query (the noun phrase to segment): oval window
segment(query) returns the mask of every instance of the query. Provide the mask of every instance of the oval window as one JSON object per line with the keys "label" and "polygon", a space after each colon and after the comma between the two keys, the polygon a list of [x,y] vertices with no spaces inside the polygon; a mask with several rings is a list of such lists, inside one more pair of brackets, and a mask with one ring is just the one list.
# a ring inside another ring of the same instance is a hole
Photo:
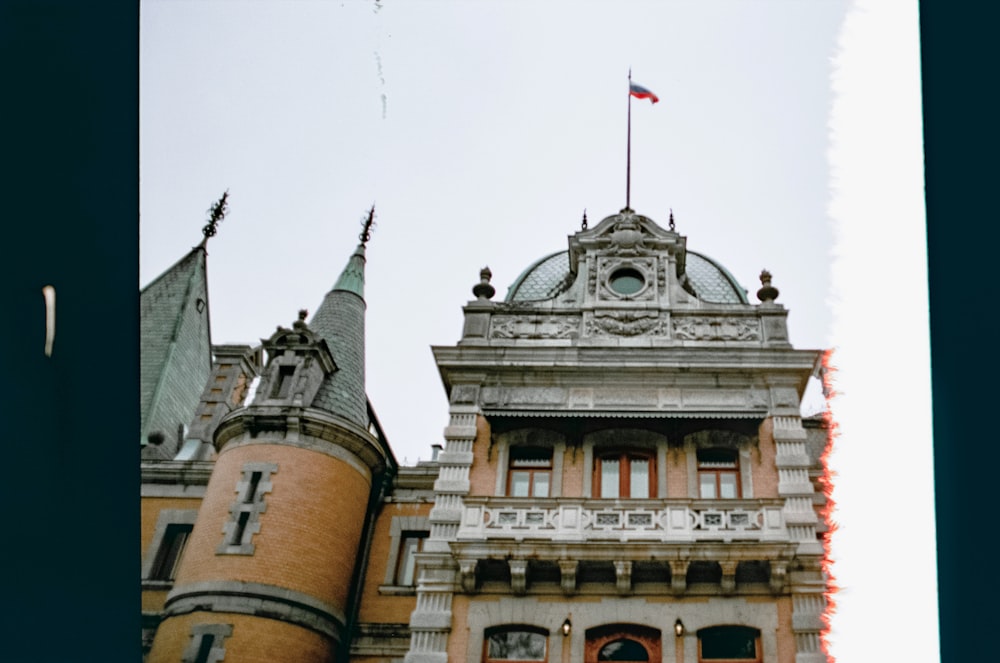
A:
{"label": "oval window", "polygon": [[644,278],[640,272],[632,268],[624,268],[615,271],[611,276],[609,280],[610,288],[615,292],[622,295],[631,295],[637,293],[644,287],[645,283]]}

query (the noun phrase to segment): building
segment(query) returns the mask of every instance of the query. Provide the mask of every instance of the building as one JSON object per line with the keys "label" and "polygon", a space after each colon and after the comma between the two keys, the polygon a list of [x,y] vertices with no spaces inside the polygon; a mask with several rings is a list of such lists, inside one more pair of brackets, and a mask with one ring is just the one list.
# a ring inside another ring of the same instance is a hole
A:
{"label": "building", "polygon": [[393,455],[364,389],[364,280],[366,235],[312,318],[305,312],[256,346],[210,346],[204,242],[142,291],[143,337],[142,592],[145,660],[159,662],[328,661],[442,663],[449,661],[621,661],[817,663],[828,660],[821,645],[828,580],[824,572],[822,463],[829,437],[823,419],[801,417],[800,403],[809,378],[817,376],[823,353],[792,348],[778,291],[763,271],[756,305],[723,266],[687,248],[687,238],[627,208],[569,236],[567,249],[529,265],[499,302],[485,268],[466,307],[459,343],[432,348],[450,404],[450,422],[433,460],[401,468]]}

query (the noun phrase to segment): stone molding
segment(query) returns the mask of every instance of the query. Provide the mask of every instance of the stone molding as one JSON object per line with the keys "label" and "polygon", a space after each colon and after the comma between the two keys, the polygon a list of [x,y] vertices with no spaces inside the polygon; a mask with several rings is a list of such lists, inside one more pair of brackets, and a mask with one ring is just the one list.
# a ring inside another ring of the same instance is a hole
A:
{"label": "stone molding", "polygon": [[200,611],[241,614],[281,620],[306,628],[339,641],[344,627],[344,615],[335,607],[307,594],[267,584],[232,581],[213,581],[187,584],[176,588],[168,594],[164,608],[164,618]]}
{"label": "stone molding", "polygon": [[388,464],[388,456],[375,437],[365,429],[346,419],[316,408],[252,406],[237,411],[223,419],[217,430],[214,444],[219,453],[226,449],[249,444],[282,444],[316,451],[344,460],[348,459],[344,451],[358,460],[363,468],[362,473],[369,477],[385,470]]}

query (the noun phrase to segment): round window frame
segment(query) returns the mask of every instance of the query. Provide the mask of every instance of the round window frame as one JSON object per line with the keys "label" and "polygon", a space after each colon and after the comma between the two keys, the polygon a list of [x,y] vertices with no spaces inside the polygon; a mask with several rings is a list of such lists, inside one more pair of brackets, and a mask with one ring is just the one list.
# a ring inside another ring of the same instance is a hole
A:
{"label": "round window frame", "polygon": [[[616,296],[625,299],[632,299],[642,294],[648,289],[650,282],[645,272],[636,265],[629,263],[624,263],[615,266],[609,273],[605,281],[606,288]],[[634,291],[626,292],[616,289],[615,284],[616,280],[624,277],[637,278],[640,282],[640,286]]]}

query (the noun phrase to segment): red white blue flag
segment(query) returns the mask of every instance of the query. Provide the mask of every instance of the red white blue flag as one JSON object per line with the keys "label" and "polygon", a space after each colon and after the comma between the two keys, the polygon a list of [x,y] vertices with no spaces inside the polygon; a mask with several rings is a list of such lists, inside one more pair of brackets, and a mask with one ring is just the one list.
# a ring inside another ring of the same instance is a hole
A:
{"label": "red white blue flag", "polygon": [[653,92],[641,86],[630,81],[630,95],[640,99],[650,99],[653,104],[657,103],[659,99]]}

